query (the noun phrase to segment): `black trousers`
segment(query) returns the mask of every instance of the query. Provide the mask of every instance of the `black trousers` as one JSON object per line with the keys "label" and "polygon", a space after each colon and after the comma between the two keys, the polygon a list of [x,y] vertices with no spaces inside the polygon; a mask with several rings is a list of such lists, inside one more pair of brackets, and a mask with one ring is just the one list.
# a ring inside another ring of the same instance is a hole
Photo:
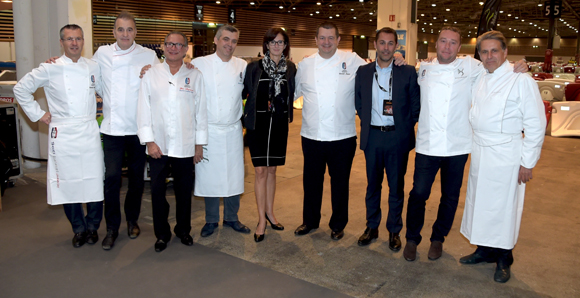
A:
{"label": "black trousers", "polygon": [[382,216],[381,207],[381,194],[383,178],[384,177],[383,170],[386,175],[389,188],[389,195],[388,200],[389,208],[386,225],[388,231],[396,234],[400,232],[403,226],[402,219],[402,214],[404,203],[404,178],[407,168],[409,151],[401,149],[394,130],[385,132],[374,129],[370,129],[368,143],[364,150],[366,162],[367,188],[365,199],[366,209],[367,227],[375,229],[379,227]]}
{"label": "black trousers", "polygon": [[191,227],[191,205],[193,185],[193,170],[194,168],[193,157],[180,158],[169,157],[165,155],[158,159],[149,158],[150,169],[153,217],[154,230],[156,238],[168,242],[171,238],[171,230],[168,222],[168,218],[170,206],[166,199],[166,179],[169,173],[170,166],[172,175],[174,179],[174,189],[176,204],[176,225],[174,229],[175,234],[179,236],[189,234]]}
{"label": "black trousers", "polygon": [[135,135],[119,136],[103,135],[105,170],[104,193],[106,226],[108,230],[118,231],[120,226],[121,219],[120,200],[120,190],[122,183],[121,173],[125,154],[127,152],[128,179],[128,190],[125,198],[124,209],[126,221],[137,221],[140,213],[142,197],[144,185],[144,170],[146,158],[145,150],[145,146],[140,144],[139,137]]}
{"label": "black trousers", "polygon": [[102,219],[103,211],[103,201],[96,202],[86,203],[87,209],[87,213],[85,217],[83,208],[82,203],[63,204],[64,211],[68,219],[71,224],[74,233],[81,233],[87,231],[97,231],[100,225]]}
{"label": "black trousers", "polygon": [[424,224],[426,201],[430,198],[431,189],[437,173],[440,169],[441,183],[441,197],[436,220],[433,226],[430,240],[443,242],[451,229],[458,204],[465,166],[469,154],[446,157],[428,156],[417,152],[415,162],[414,181],[412,190],[408,202],[406,222],[407,226],[406,239],[419,244],[422,238],[420,233]]}
{"label": "black trousers", "polygon": [[331,192],[332,214],[329,224],[330,228],[334,231],[340,231],[344,229],[348,221],[349,182],[351,169],[354,156],[356,149],[356,136],[342,140],[325,142],[321,141],[317,141],[302,137],[302,148],[304,157],[303,178],[304,197],[303,214],[303,223],[312,228],[318,228],[321,217],[321,209],[323,190],[324,177],[327,164],[331,182]]}

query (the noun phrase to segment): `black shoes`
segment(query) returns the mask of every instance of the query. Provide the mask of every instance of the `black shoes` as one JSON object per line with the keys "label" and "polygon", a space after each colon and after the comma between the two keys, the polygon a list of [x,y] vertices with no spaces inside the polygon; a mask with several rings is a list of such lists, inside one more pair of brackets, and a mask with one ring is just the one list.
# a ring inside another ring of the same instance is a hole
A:
{"label": "black shoes", "polygon": [[417,245],[415,242],[407,240],[407,242],[403,252],[403,257],[408,261],[414,261],[416,258]]}
{"label": "black shoes", "polygon": [[360,237],[358,240],[358,245],[361,246],[365,246],[370,244],[373,239],[377,239],[378,237],[378,228],[375,228],[375,229],[367,227],[364,232]]}
{"label": "black shoes", "polygon": [[442,255],[442,242],[440,241],[432,241],[431,244],[428,254],[428,259],[431,260],[435,260],[439,259]]}
{"label": "black shoes", "polygon": [[282,224],[278,223],[276,224],[272,223],[272,222],[269,218],[267,214],[265,215],[267,220],[270,224],[272,228],[272,229],[277,230],[284,230],[284,226]]}
{"label": "black shoes", "polygon": [[312,228],[304,224],[303,224],[298,227],[297,228],[294,233],[296,234],[294,235],[305,235],[309,233],[311,231],[318,228]]}
{"label": "black shoes", "polygon": [[86,243],[90,244],[94,244],[98,242],[98,235],[97,231],[95,231],[89,230],[86,239]]}
{"label": "black shoes", "polygon": [[344,236],[344,230],[336,231],[333,230],[331,233],[331,239],[335,240],[339,240],[343,238]]}
{"label": "black shoes", "polygon": [[134,239],[138,237],[140,233],[140,228],[137,223],[138,222],[127,221],[127,227],[128,235],[130,239]]}
{"label": "black shoes", "polygon": [[164,240],[158,239],[157,240],[154,246],[156,252],[160,252],[166,249],[167,245],[167,244]]}
{"label": "black shoes", "polygon": [[184,234],[186,235],[180,235],[182,236],[177,235],[177,236],[181,241],[181,243],[187,246],[192,246],[193,244],[193,238],[188,234]]}
{"label": "black shoes", "polygon": [[236,231],[242,233],[249,234],[251,231],[248,227],[243,224],[238,220],[239,221],[226,221],[224,220],[223,222],[224,226],[229,226],[235,230]]}
{"label": "black shoes", "polygon": [[391,233],[389,233],[389,248],[393,251],[398,252],[401,248],[401,242],[399,234]]}
{"label": "black shoes", "polygon": [[213,234],[215,229],[218,227],[218,223],[206,223],[203,227],[201,231],[201,237],[207,237]]}
{"label": "black shoes", "polygon": [[85,244],[87,235],[87,234],[86,230],[85,232],[77,233],[75,233],[74,238],[73,236],[72,243],[73,247],[77,248],[80,247]]}
{"label": "black shoes", "polygon": [[107,234],[103,240],[102,244],[102,248],[105,250],[109,250],[114,246],[115,240],[116,240],[118,236],[118,232],[116,231],[111,230],[107,230]]}
{"label": "black shoes", "polygon": [[501,283],[503,283],[507,282],[510,278],[510,267],[509,263],[501,259],[499,260],[498,260],[496,269],[494,275],[494,281]]}
{"label": "black shoes", "polygon": [[477,264],[483,262],[492,263],[496,261],[496,258],[493,253],[489,248],[478,247],[475,252],[469,255],[460,258],[460,263],[465,264]]}

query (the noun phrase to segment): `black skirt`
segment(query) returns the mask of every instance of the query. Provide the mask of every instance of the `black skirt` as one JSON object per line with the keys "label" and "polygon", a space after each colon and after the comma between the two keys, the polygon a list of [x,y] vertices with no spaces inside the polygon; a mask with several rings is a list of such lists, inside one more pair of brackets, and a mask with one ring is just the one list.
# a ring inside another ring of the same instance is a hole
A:
{"label": "black skirt", "polygon": [[253,167],[264,166],[277,166],[285,164],[288,134],[288,105],[287,82],[284,78],[281,87],[281,94],[271,101],[269,94],[271,93],[270,84],[271,79],[265,71],[263,71],[259,83],[256,101],[256,115],[255,130],[247,129],[246,136],[252,161]]}

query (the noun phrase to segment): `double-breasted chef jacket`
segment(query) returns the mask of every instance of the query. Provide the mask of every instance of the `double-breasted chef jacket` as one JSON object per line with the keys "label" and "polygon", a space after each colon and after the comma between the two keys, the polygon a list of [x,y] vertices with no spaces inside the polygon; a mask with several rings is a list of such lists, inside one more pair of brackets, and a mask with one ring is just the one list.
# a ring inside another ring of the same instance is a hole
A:
{"label": "double-breasted chef jacket", "polygon": [[141,143],[154,142],[158,145],[163,155],[179,158],[191,157],[195,156],[195,145],[206,145],[208,137],[207,126],[207,107],[204,93],[203,78],[201,72],[196,69],[188,69],[184,64],[175,75],[171,74],[169,66],[164,62],[152,67],[143,77],[139,94],[138,112],[137,114],[138,134]]}
{"label": "double-breasted chef jacket", "polygon": [[103,120],[101,123],[101,132],[108,135],[118,136],[131,135],[136,135],[138,130],[136,118],[137,112],[137,105],[141,80],[139,76],[142,68],[147,65],[155,65],[160,63],[154,51],[144,47],[135,43],[127,50],[122,50],[115,44],[102,46],[95,52],[92,59],[98,63],[101,69],[103,84]]}
{"label": "double-breasted chef jacket", "polygon": [[196,177],[194,191],[195,196],[204,197],[228,197],[244,193],[244,171],[243,148],[243,137],[241,120],[243,104],[241,97],[247,62],[234,56],[229,61],[223,62],[215,53],[210,55],[194,59],[191,63],[202,72],[204,80],[204,86],[207,104],[208,130],[208,143],[203,149],[204,159],[195,166]]}
{"label": "double-breasted chef jacket", "polygon": [[484,73],[473,90],[473,101],[469,116],[473,132],[472,152],[465,206],[461,228],[461,232],[472,244],[504,249],[512,249],[517,242],[524,202],[525,184],[517,184],[520,166],[530,169],[534,168],[539,159],[544,138],[546,123],[544,108],[537,85],[532,78],[524,74],[513,73],[513,67],[507,61],[492,73]]}
{"label": "double-breasted chef jacket", "polygon": [[33,94],[39,87],[44,87],[49,109],[52,119],[49,125],[47,177],[47,200],[50,205],[97,202],[103,200],[103,182],[104,172],[103,157],[98,124],[96,120],[96,100],[95,91],[101,94],[101,73],[97,63],[82,57],[75,63],[64,55],[51,64],[43,63],[22,78],[14,88],[15,96],[23,110],[32,121],[37,122],[45,113],[34,99]]}

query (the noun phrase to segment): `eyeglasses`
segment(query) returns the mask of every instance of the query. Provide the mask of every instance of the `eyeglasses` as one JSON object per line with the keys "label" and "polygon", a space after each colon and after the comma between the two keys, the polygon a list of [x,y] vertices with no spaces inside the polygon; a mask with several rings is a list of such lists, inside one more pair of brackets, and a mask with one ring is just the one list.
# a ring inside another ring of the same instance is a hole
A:
{"label": "eyeglasses", "polygon": [[271,40],[270,42],[269,40],[269,45],[272,46],[278,45],[281,46],[285,44],[285,41],[284,40],[280,40],[276,41],[277,40]]}
{"label": "eyeglasses", "polygon": [[81,37],[72,38],[74,37],[68,37],[70,38],[63,39],[61,40],[68,42],[72,42],[74,41],[79,42],[83,40],[83,38]]}
{"label": "eyeglasses", "polygon": [[166,47],[170,48],[171,47],[177,47],[175,48],[180,49],[185,45],[181,43],[166,42],[164,43]]}

